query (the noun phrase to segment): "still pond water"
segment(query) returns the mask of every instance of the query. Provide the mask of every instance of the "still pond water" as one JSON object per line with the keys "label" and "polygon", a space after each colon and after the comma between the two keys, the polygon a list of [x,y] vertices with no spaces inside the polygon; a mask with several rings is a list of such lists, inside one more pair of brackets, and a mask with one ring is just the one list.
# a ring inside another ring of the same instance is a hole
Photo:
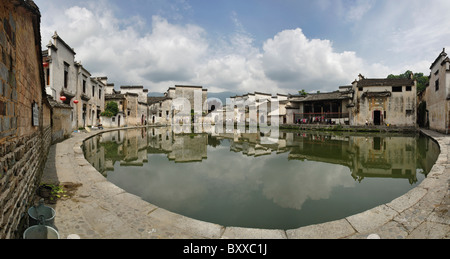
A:
{"label": "still pond water", "polygon": [[111,182],[127,191],[161,208],[196,219],[228,226],[271,229],[289,229],[341,219],[391,201],[417,186],[425,178],[437,159],[440,149],[434,141],[422,135],[385,135],[297,132],[281,131],[276,139],[262,133],[240,133],[236,130],[219,134],[175,134],[170,127],[121,130],[105,133],[87,140],[84,144],[85,158]]}

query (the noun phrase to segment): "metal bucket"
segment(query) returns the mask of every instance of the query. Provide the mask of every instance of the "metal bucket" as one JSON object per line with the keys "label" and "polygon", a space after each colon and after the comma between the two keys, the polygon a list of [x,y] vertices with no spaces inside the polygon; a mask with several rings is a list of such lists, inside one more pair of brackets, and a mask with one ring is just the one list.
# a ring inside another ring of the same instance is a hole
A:
{"label": "metal bucket", "polygon": [[34,226],[27,228],[23,234],[23,239],[60,239],[59,233],[53,228],[48,226],[40,225],[36,225],[38,226]]}
{"label": "metal bucket", "polygon": [[54,221],[56,214],[55,210],[52,208],[44,205],[42,200],[39,205],[40,206],[34,206],[30,208],[29,208],[28,212],[29,218],[29,226],[39,225],[40,224],[52,227],[54,227]]}

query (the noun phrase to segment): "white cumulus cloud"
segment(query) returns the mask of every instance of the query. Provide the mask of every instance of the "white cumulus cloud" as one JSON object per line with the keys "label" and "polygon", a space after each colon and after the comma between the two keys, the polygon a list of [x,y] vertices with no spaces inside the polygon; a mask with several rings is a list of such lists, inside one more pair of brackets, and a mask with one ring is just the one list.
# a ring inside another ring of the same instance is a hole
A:
{"label": "white cumulus cloud", "polygon": [[350,83],[360,73],[365,73],[369,76],[380,75],[385,76],[390,73],[385,66],[368,64],[354,52],[350,51],[339,52],[334,49],[331,40],[309,39],[300,28],[281,31],[272,38],[266,40],[263,46],[256,46],[251,34],[246,31],[235,14],[230,17],[236,28],[236,32],[221,39],[213,39],[204,28],[194,24],[173,24],[162,16],[154,15],[150,22],[139,16],[119,18],[116,8],[104,1],[93,2],[68,4],[60,6],[51,5],[42,10],[42,29],[43,45],[46,45],[55,30],[77,53],[76,57],[94,76],[107,76],[110,82],[120,85],[136,84],[143,85],[151,91],[163,92],[175,84],[190,84],[201,85],[213,91],[233,91],[244,93],[257,91],[271,93],[296,93],[300,90],[315,91],[334,91],[341,85]]}
{"label": "white cumulus cloud", "polygon": [[327,91],[337,90],[337,87],[344,84],[350,84],[352,79],[354,79],[358,73],[367,72],[373,75],[380,75],[386,69],[380,65],[371,65],[365,64],[364,60],[358,57],[355,52],[348,51],[342,52],[337,52],[333,49],[332,42],[328,40],[313,39],[309,39],[304,35],[302,30],[298,28],[294,30],[286,30],[279,33],[272,39],[267,40],[263,47],[264,52],[262,57],[264,70],[267,76],[284,88],[295,90],[296,89],[304,89],[308,91],[320,90]]}

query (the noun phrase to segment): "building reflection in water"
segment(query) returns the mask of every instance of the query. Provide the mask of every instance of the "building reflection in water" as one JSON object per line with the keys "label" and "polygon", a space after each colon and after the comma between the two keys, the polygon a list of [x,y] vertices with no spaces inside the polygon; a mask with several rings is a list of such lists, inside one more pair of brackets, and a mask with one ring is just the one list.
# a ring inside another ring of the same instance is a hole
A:
{"label": "building reflection in water", "polygon": [[100,172],[106,176],[106,171],[114,171],[114,163],[120,163],[120,166],[142,166],[148,162],[148,154],[165,154],[169,160],[180,163],[200,162],[207,158],[207,146],[220,146],[222,140],[226,139],[230,140],[230,151],[253,157],[284,153],[288,153],[288,160],[303,160],[342,165],[349,168],[354,179],[360,182],[366,178],[401,178],[406,179],[412,184],[417,183],[417,173],[421,173],[426,176],[433,166],[440,151],[437,145],[430,139],[425,137],[393,135],[360,135],[295,132],[280,132],[278,140],[269,144],[261,144],[261,138],[266,137],[263,133],[242,133],[237,130],[220,133],[197,133],[175,134],[170,127],[155,127],[105,132],[86,141],[83,145],[86,159]]}
{"label": "building reflection in water", "polygon": [[434,164],[439,153],[438,145],[430,139],[422,136],[337,134],[280,131],[277,139],[271,139],[270,133],[249,133],[238,130],[217,130],[213,127],[207,133],[175,134],[170,127],[132,129],[107,132],[85,141],[84,148],[86,159],[109,180],[125,190],[166,209],[186,216],[227,226],[287,229],[339,219],[390,201],[405,193],[424,179]]}

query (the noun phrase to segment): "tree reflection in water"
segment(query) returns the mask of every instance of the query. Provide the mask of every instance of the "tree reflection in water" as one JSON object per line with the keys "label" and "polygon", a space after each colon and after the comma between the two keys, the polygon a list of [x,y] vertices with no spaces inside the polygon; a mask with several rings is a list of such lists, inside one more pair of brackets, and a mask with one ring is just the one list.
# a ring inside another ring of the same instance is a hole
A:
{"label": "tree reflection in water", "polygon": [[160,207],[194,218],[227,226],[288,229],[339,219],[369,209],[397,198],[416,186],[425,178],[437,159],[439,148],[435,142],[424,136],[338,134],[307,132],[280,132],[278,138],[268,144],[263,138],[270,138],[270,134],[229,132],[217,134],[197,133],[175,134],[170,127],[121,130],[104,133],[84,142],[84,150],[87,160],[110,181],[122,188]]}

